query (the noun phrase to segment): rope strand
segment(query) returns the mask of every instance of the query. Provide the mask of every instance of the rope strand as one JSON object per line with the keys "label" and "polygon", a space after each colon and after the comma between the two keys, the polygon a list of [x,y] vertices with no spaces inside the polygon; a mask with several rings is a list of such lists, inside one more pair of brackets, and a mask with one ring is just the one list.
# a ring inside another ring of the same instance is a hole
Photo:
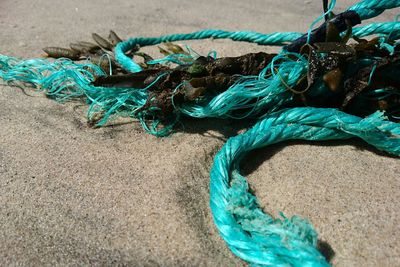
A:
{"label": "rope strand", "polygon": [[379,149],[398,156],[400,155],[400,124],[386,121],[380,111],[364,119],[341,112],[336,109],[310,108],[293,108],[277,112],[260,121],[245,133],[229,139],[215,157],[210,179],[210,203],[214,221],[221,235],[234,253],[255,266],[330,266],[316,248],[317,234],[314,229],[307,221],[296,216],[289,219],[283,216],[279,219],[275,219],[264,213],[257,203],[257,199],[248,190],[246,179],[240,175],[239,168],[240,160],[251,150],[287,140],[295,139],[320,141],[325,140],[348,139],[354,137],[358,137]]}

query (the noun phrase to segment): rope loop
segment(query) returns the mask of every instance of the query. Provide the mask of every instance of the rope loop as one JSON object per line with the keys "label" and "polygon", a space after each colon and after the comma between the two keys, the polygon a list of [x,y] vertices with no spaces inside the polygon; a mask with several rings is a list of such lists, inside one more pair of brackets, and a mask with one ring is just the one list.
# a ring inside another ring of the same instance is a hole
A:
{"label": "rope loop", "polygon": [[354,137],[358,137],[379,149],[395,155],[400,156],[400,124],[387,121],[380,111],[364,119],[344,113],[335,109],[313,108],[307,108],[294,108],[279,111],[260,121],[245,133],[229,139],[216,156],[211,172],[210,191],[210,203],[214,221],[221,235],[235,254],[256,266],[329,266],[325,259],[317,249],[317,233],[309,222],[297,216],[288,219],[283,215],[277,219],[265,214],[259,206],[256,197],[249,192],[246,179],[241,175],[239,170],[240,160],[250,151],[262,147],[291,139],[310,140],[320,141],[325,140],[348,139]]}

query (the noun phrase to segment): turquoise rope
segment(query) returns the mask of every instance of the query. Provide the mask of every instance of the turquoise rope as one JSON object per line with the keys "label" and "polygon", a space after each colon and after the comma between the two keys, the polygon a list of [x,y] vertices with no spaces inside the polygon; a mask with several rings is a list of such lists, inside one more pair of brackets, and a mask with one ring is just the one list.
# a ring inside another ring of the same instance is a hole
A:
{"label": "turquoise rope", "polygon": [[117,62],[126,70],[132,72],[138,72],[142,70],[142,68],[130,58],[124,54],[137,45],[143,46],[154,45],[164,42],[170,42],[186,40],[196,40],[212,38],[217,39],[230,39],[236,41],[242,41],[254,43],[262,45],[275,45],[290,42],[299,37],[299,33],[293,32],[289,32],[284,34],[280,33],[264,34],[248,31],[244,31],[232,32],[220,30],[207,29],[207,30],[198,31],[187,34],[174,34],[157,37],[140,37],[132,38],[118,44],[115,49],[115,57]]}
{"label": "turquoise rope", "polygon": [[235,254],[255,266],[329,266],[316,247],[317,241],[317,234],[314,229],[307,221],[296,216],[289,219],[283,216],[279,219],[275,219],[262,211],[258,204],[256,197],[249,193],[247,181],[239,172],[240,160],[252,150],[272,144],[292,139],[311,140],[319,141],[324,140],[346,139],[354,137],[358,137],[379,149],[395,155],[400,156],[400,124],[386,121],[381,112],[377,112],[364,119],[341,112],[336,109],[310,108],[294,108],[277,112],[260,121],[245,133],[229,139],[216,156],[211,172],[210,189],[210,203],[214,221],[221,235]]}
{"label": "turquoise rope", "polygon": [[[142,68],[130,58],[124,54],[137,45],[144,46],[153,45],[165,42],[169,42],[185,40],[197,40],[210,38],[221,39],[230,39],[236,41],[243,41],[255,43],[262,45],[281,45],[287,42],[293,41],[299,37],[299,33],[294,32],[265,34],[254,32],[245,31],[237,32],[230,32],[226,31],[209,29],[185,34],[175,34],[146,38],[142,37],[132,38],[117,45],[115,49],[115,54],[116,60],[125,70],[132,72],[138,72],[142,70]],[[400,6],[400,0],[364,0],[352,6],[347,10],[352,10],[357,12],[362,20],[370,19],[379,15],[386,10],[398,7]],[[335,1],[331,2],[330,9],[334,7]],[[386,32],[386,29],[380,29],[382,30]],[[379,24],[375,24],[376,27]]]}
{"label": "turquoise rope", "polygon": [[[257,203],[257,199],[249,193],[246,180],[239,172],[239,163],[243,156],[251,150],[266,145],[290,139],[322,140],[343,139],[357,136],[380,149],[399,156],[400,125],[385,121],[381,113],[377,113],[365,119],[345,114],[333,109],[297,108],[271,113],[292,101],[292,95],[282,84],[282,77],[289,86],[293,86],[306,72],[308,65],[306,59],[297,54],[292,54],[289,59],[283,50],[258,76],[242,77],[224,93],[196,103],[186,103],[175,110],[177,118],[182,114],[193,117],[221,117],[242,118],[264,114],[264,118],[245,134],[230,139],[217,156],[211,174],[211,206],[215,223],[222,236],[235,254],[254,265],[275,266],[327,266],[328,264],[316,248],[317,235],[313,227],[306,221],[298,217],[275,219],[261,211]],[[102,125],[114,114],[137,117],[146,131],[158,136],[164,136],[171,132],[173,124],[161,129],[157,129],[158,121],[148,124],[148,119],[158,111],[154,108],[139,112],[148,99],[148,90],[155,82],[145,89],[123,88],[105,88],[92,86],[95,76],[106,75],[100,68],[92,64],[78,64],[66,59],[51,61],[41,59],[21,60],[0,55],[0,78],[9,83],[26,83],[60,101],[65,101],[72,98],[86,98],[90,106],[88,112],[89,120],[99,114],[103,117],[97,124]],[[130,39],[117,45],[115,52],[117,61],[128,71],[135,72],[142,70],[139,66],[124,54],[137,44],[144,46],[170,41],[212,38],[225,38],[237,41],[243,41],[266,45],[282,45],[295,40],[303,34],[294,32],[266,34],[251,32],[232,32],[217,30],[205,30],[187,34],[176,34],[150,38],[141,37]],[[358,13],[363,20],[379,15],[386,9],[400,6],[400,1],[386,0],[365,0],[349,8]],[[393,40],[400,38],[400,22],[390,22],[388,23],[374,23],[353,29],[354,36],[363,37],[374,34],[390,35]],[[315,92],[324,92],[323,84],[316,85]],[[267,70],[272,70],[272,74],[266,78]]]}
{"label": "turquoise rope", "polygon": [[[169,42],[187,40],[197,40],[210,38],[219,39],[230,39],[234,41],[242,41],[259,44],[260,45],[283,45],[292,42],[304,34],[297,32],[279,32],[268,34],[264,34],[256,32],[244,31],[231,32],[227,31],[212,29],[205,30],[184,34],[174,34],[157,37],[141,37],[131,38],[118,44],[115,49],[115,53],[116,61],[126,70],[134,73],[142,70],[142,68],[130,58],[124,54],[137,45],[144,46],[155,45],[164,42]],[[386,22],[382,23],[372,23],[366,26],[353,28],[353,34],[357,37],[365,37],[374,34],[388,34],[392,30],[397,33],[397,40],[400,30],[400,22]]]}
{"label": "turquoise rope", "polygon": [[[202,103],[184,103],[178,110],[187,116],[199,118],[213,117],[220,118],[235,118],[256,117],[262,114],[266,115],[277,110],[282,106],[291,102],[293,98],[292,94],[282,83],[282,76],[286,80],[286,84],[293,87],[302,76],[306,75],[308,64],[306,58],[302,57],[295,53],[282,52],[280,55],[276,56],[272,62],[257,76],[245,76],[241,78],[233,85],[229,89]],[[266,77],[266,72],[272,68],[278,68],[279,75],[274,72],[274,74]],[[292,60],[289,56],[296,58]]]}
{"label": "turquoise rope", "polygon": [[364,0],[354,5],[347,10],[353,10],[357,12],[362,20],[370,19],[371,18],[376,17],[382,13],[386,10],[395,8],[400,6],[400,0]]}
{"label": "turquoise rope", "polygon": [[68,59],[59,59],[52,62],[45,59],[37,59],[21,60],[11,57],[0,55],[0,78],[9,83],[17,85],[20,83],[30,85],[40,91],[44,91],[49,96],[54,96],[61,102],[73,98],[78,98],[83,96],[94,87],[90,85],[94,80],[96,76],[102,76],[106,74],[97,65],[89,64],[83,64],[75,63]]}
{"label": "turquoise rope", "polygon": [[[148,96],[147,89],[153,85],[157,80],[146,88],[142,89],[97,87],[92,85],[96,77],[105,75],[104,71],[96,65],[88,63],[76,63],[68,59],[59,59],[54,61],[50,61],[46,59],[36,59],[22,60],[11,57],[0,55],[0,78],[9,84],[20,86],[28,84],[40,91],[60,102],[64,102],[76,98],[86,98],[90,106],[88,110],[88,118],[90,120],[97,115],[102,114],[102,119],[96,124],[100,126],[105,124],[112,114],[121,109],[120,115],[135,117],[135,111],[142,107],[146,103]],[[139,114],[138,119],[145,125],[143,114]]]}
{"label": "turquoise rope", "polygon": [[393,30],[393,34],[391,35],[392,39],[399,39],[400,37],[400,22],[386,22],[382,23],[373,23],[366,25],[362,27],[357,27],[353,28],[353,35],[360,38],[376,34],[378,34],[389,35]]}
{"label": "turquoise rope", "polygon": [[[104,117],[97,125],[101,126],[114,114],[138,118],[147,132],[159,136],[164,136],[169,134],[172,130],[173,125],[168,125],[166,129],[160,131],[155,128],[157,121],[149,126],[145,121],[145,117],[152,117],[151,113],[156,110],[148,110],[139,114],[134,113],[145,104],[148,97],[147,90],[128,88],[105,88],[92,86],[91,83],[94,79],[92,72],[98,76],[105,75],[96,65],[75,63],[69,60],[58,60],[54,62],[42,59],[28,60],[21,60],[5,56],[0,56],[0,77],[7,82],[22,81],[28,82],[60,101],[65,101],[71,98],[80,97],[87,97],[91,106],[88,111],[89,120],[100,113],[104,113]],[[279,56],[275,58],[274,62],[281,61],[273,66],[279,68],[279,75],[265,77],[265,72],[271,65],[258,76],[248,76],[240,78],[237,82],[226,91],[199,102],[186,103],[176,108],[176,113],[198,118],[212,117],[223,118],[242,118],[251,116],[255,117],[275,111],[292,101],[292,95],[281,82],[281,77],[284,77],[287,83],[292,86],[306,73],[307,61],[296,54],[292,54],[297,60],[286,59],[283,51]],[[378,33],[389,34],[396,40],[400,34],[400,22],[392,22],[388,23],[375,23],[354,29],[355,34],[360,37]],[[324,88],[315,88],[316,92],[324,92]],[[254,40],[260,40],[261,33],[252,36],[259,36]],[[235,36],[243,36],[244,32],[240,32]],[[297,37],[302,34],[289,33]],[[148,38],[155,42],[156,38]],[[231,32],[217,31],[229,34]],[[91,69],[95,71],[87,71]]]}

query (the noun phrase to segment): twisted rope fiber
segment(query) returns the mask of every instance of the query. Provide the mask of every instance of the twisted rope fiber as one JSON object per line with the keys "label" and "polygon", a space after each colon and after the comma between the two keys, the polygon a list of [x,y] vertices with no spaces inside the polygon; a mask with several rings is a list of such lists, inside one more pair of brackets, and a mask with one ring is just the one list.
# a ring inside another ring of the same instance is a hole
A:
{"label": "twisted rope fiber", "polygon": [[387,35],[391,33],[393,31],[396,35],[393,34],[392,37],[394,39],[399,39],[400,23],[398,22],[386,22],[384,23],[373,23],[366,25],[362,27],[357,27],[353,28],[353,35],[359,38],[360,38],[376,34],[382,34]]}
{"label": "twisted rope fiber", "polygon": [[[21,82],[26,85],[30,85],[40,92],[42,91],[50,97],[54,97],[58,102],[64,102],[73,99],[80,99],[84,97],[90,105],[87,116],[90,120],[96,113],[106,111],[97,125],[101,125],[105,124],[111,115],[120,109],[119,114],[123,116],[137,117],[145,129],[147,126],[143,116],[136,116],[135,112],[146,103],[148,97],[147,88],[140,89],[96,87],[92,85],[95,77],[105,75],[104,71],[96,65],[87,63],[75,63],[68,59],[59,59],[52,62],[45,59],[37,59],[21,60],[11,57],[0,55],[0,78],[9,83],[20,86]],[[149,87],[157,82],[157,78]],[[165,131],[171,130],[166,127]],[[151,129],[146,130],[151,131]]]}
{"label": "twisted rope fiber", "polygon": [[336,109],[310,108],[294,108],[280,111],[272,114],[259,122],[247,132],[229,139],[216,156],[211,172],[210,193],[210,203],[214,221],[221,235],[235,254],[256,266],[329,266],[324,258],[316,248],[317,234],[312,226],[305,220],[297,216],[288,219],[282,215],[282,219],[275,219],[264,213],[258,205],[256,197],[249,193],[246,180],[239,172],[239,162],[250,151],[261,147],[291,139],[314,140],[324,140],[347,139],[354,137],[358,137],[379,149],[398,156],[400,155],[400,124],[386,121],[381,112],[377,112],[364,119],[341,112]]}
{"label": "twisted rope fiber", "polygon": [[398,0],[364,0],[354,5],[347,10],[353,10],[357,12],[360,16],[361,20],[364,20],[376,17],[385,11],[385,10],[395,8],[399,6],[400,5],[400,1]]}

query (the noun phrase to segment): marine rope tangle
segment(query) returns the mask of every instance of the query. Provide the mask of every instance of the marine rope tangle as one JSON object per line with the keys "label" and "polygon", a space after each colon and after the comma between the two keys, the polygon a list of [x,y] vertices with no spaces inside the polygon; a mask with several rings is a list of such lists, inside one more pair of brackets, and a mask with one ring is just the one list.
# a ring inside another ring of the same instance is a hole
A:
{"label": "marine rope tangle", "polygon": [[[234,84],[229,89],[202,103],[187,103],[175,107],[175,114],[199,118],[209,117],[230,118],[237,116],[237,111],[246,108],[246,112],[238,117],[258,117],[259,121],[249,131],[229,139],[215,157],[211,171],[210,194],[210,203],[215,225],[233,253],[253,266],[330,266],[317,247],[317,233],[308,221],[297,216],[288,218],[281,214],[281,218],[273,218],[262,211],[255,196],[250,193],[246,179],[240,173],[239,167],[241,159],[252,150],[272,144],[292,139],[313,140],[331,140],[358,137],[379,149],[400,156],[400,124],[387,120],[383,112],[378,111],[364,118],[348,114],[333,108],[298,107],[290,108],[282,108],[293,100],[291,92],[286,87],[295,85],[308,69],[308,61],[298,53],[287,51],[284,47],[267,68],[273,75],[265,77],[265,70],[261,71],[260,76],[244,77]],[[60,101],[83,96],[90,105],[88,113],[89,118],[100,111],[104,114],[98,124],[103,125],[112,114],[123,114],[138,118],[147,131],[160,137],[171,133],[172,127],[168,126],[160,130],[156,121],[149,125],[146,119],[154,110],[138,111],[143,109],[149,96],[147,89],[156,83],[156,80],[146,88],[132,90],[124,88],[111,88],[99,87],[92,84],[96,76],[106,75],[98,66],[88,63],[75,63],[65,59],[53,61],[42,59],[22,60],[0,54],[0,78],[9,83],[29,85]],[[125,54],[137,45],[146,46],[181,40],[195,40],[209,38],[221,38],[267,45],[283,45],[299,39],[304,35],[296,32],[279,32],[268,34],[244,31],[232,32],[208,29],[187,34],[174,34],[151,38],[139,37],[129,39],[118,44],[115,49],[115,60],[127,71],[134,73],[142,71],[142,67]],[[377,16],[386,10],[400,6],[400,0],[364,0],[348,8],[349,12],[356,12],[361,20],[366,20]],[[400,21],[381,23],[372,23],[368,25],[354,28],[352,34],[359,38],[370,35],[389,36],[394,40],[400,39]],[[382,42],[385,47],[392,51],[394,47]],[[330,2],[329,12],[333,8],[335,1]],[[310,39],[311,28],[306,38]],[[285,76],[286,84],[281,81]]]}

